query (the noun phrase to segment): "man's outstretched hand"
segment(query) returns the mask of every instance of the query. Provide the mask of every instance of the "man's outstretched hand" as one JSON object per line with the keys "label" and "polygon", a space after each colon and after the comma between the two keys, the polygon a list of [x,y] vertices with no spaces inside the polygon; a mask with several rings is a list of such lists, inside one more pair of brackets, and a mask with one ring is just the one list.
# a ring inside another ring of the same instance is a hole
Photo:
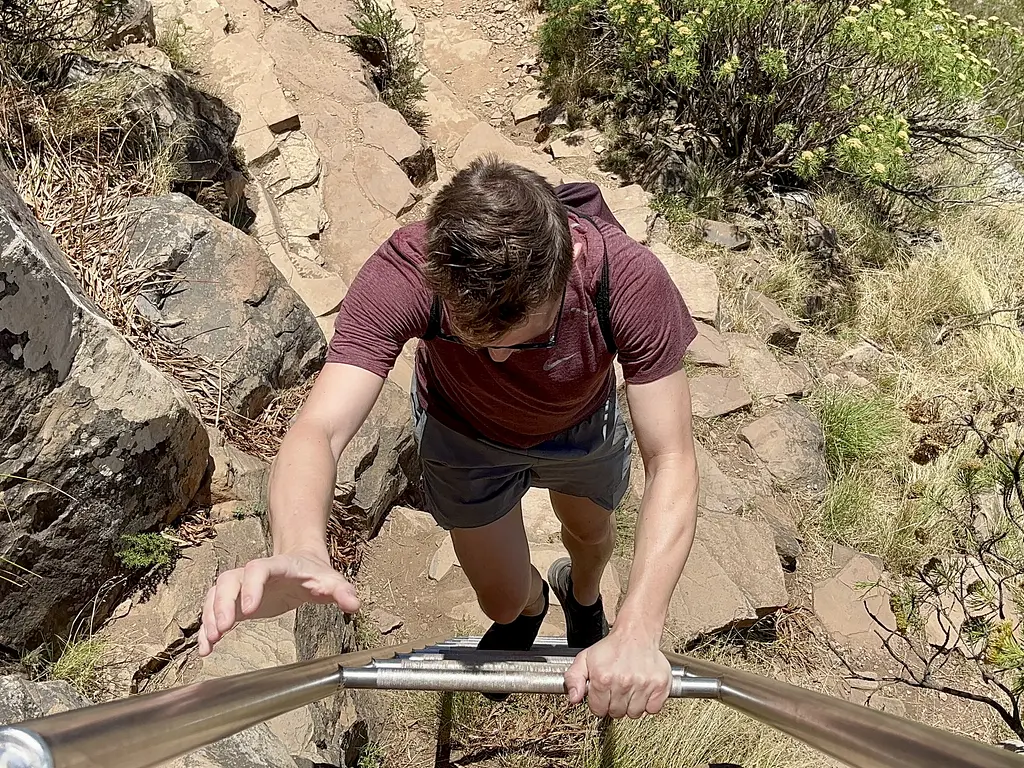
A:
{"label": "man's outstretched hand", "polygon": [[223,572],[206,596],[198,638],[199,656],[208,656],[217,642],[241,620],[277,616],[296,608],[304,603],[334,603],[345,613],[356,613],[360,604],[353,586],[331,567],[326,553],[299,551],[250,561],[245,567]]}
{"label": "man's outstretched hand", "polygon": [[668,698],[671,682],[671,665],[659,648],[656,640],[645,641],[622,630],[618,635],[614,629],[609,635],[594,645],[581,651],[565,674],[565,680],[570,702],[574,704],[581,703],[585,698],[593,714],[600,716],[640,718],[643,714],[658,714]]}

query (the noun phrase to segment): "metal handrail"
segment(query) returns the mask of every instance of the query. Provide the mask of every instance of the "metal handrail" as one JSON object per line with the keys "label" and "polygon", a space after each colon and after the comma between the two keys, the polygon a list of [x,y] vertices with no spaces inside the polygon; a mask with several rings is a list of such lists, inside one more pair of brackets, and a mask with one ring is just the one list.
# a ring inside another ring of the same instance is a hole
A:
{"label": "metal handrail", "polygon": [[[150,768],[347,688],[498,692],[503,693],[565,693],[563,674],[575,652],[557,638],[541,638],[527,654],[504,654],[476,651],[477,638],[461,638],[436,644],[410,644],[359,652],[207,681],[180,688],[83,708],[0,729],[0,765],[4,768]],[[1024,768],[1024,759],[1006,751],[944,731],[764,677],[675,654],[666,654],[673,665],[672,696],[716,699],[857,768]]]}

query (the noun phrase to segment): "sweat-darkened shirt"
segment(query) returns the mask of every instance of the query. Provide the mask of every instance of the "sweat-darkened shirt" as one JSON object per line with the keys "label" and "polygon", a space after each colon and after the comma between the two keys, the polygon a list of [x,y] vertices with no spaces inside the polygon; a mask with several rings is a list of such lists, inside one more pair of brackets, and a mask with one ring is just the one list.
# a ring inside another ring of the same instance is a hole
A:
{"label": "sweat-darkened shirt", "polygon": [[[494,362],[485,351],[438,339],[419,342],[416,357],[416,393],[426,412],[454,430],[523,449],[543,442],[588,418],[605,402],[613,386],[612,357],[602,336],[594,303],[606,245],[610,268],[610,319],[623,375],[628,383],[639,384],[655,381],[675,371],[697,331],[680,294],[661,262],[647,249],[626,236],[593,184],[570,184],[557,189],[568,209],[573,241],[584,246],[572,265],[556,344],[552,349],[516,351],[504,362]],[[405,342],[427,332],[432,296],[421,275],[426,256],[426,228],[422,221],[399,229],[368,259],[353,282],[341,306],[327,358],[328,362],[351,364],[386,378]],[[580,213],[599,220],[600,230]],[[444,321],[442,331],[452,334]]]}

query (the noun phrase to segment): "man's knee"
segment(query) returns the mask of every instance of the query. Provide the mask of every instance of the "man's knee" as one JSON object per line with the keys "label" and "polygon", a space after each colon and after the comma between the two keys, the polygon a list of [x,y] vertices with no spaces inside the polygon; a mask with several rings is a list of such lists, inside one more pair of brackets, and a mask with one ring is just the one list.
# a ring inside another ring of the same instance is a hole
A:
{"label": "man's knee", "polygon": [[479,605],[483,611],[491,620],[500,624],[508,624],[515,620],[527,606],[529,599],[529,582],[520,589],[507,589],[491,592],[478,592],[477,597]]}
{"label": "man's knee", "polygon": [[588,520],[584,523],[570,526],[563,522],[564,529],[570,536],[581,544],[587,546],[597,546],[607,543],[612,537],[614,533],[614,514],[607,513],[601,518]]}

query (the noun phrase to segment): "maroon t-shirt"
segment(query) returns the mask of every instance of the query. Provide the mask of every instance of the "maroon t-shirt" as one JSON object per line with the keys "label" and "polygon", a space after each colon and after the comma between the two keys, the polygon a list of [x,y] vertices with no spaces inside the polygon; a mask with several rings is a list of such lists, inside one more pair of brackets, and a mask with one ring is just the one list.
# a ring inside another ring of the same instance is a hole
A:
{"label": "maroon t-shirt", "polygon": [[[595,184],[572,184],[557,189],[567,206],[573,241],[584,246],[572,265],[556,344],[552,349],[516,351],[504,362],[494,362],[485,351],[438,339],[419,342],[416,357],[416,394],[427,413],[457,431],[523,449],[542,443],[592,415],[607,399],[613,386],[612,357],[602,335],[594,302],[606,245],[610,269],[610,319],[619,359],[627,383],[640,384],[655,381],[675,371],[697,331],[679,292],[657,256],[628,237],[605,205]],[[405,342],[426,334],[432,299],[421,272],[426,256],[426,226],[421,222],[401,228],[369,258],[355,278],[341,306],[327,358],[328,362],[351,364],[386,378]],[[601,219],[600,230],[580,213]],[[441,331],[452,334],[444,319]]]}

